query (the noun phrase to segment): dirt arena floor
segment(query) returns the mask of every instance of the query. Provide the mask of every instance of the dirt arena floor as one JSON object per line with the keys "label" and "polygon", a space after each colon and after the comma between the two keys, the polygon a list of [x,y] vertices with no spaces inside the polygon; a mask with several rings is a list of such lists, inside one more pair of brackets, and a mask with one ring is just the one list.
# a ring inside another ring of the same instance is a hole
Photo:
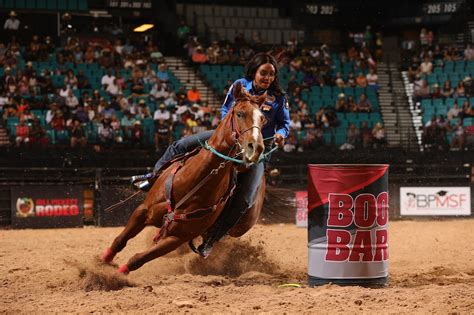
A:
{"label": "dirt arena floor", "polygon": [[[99,265],[97,257],[119,232],[121,228],[98,228],[31,230],[0,230],[0,313],[101,312],[178,313],[293,313],[297,312],[316,313],[470,313],[474,313],[474,219],[443,221],[405,221],[391,222],[389,233],[390,259],[390,282],[387,287],[376,289],[330,285],[313,288],[306,287],[307,250],[306,230],[288,224],[257,226],[246,236],[239,240],[226,241],[214,251],[212,257],[206,261],[187,251],[158,259],[125,277],[117,274],[112,267]],[[132,254],[150,245],[154,230],[150,228],[129,243],[126,249],[114,260],[120,264],[125,263]],[[278,286],[287,283],[300,283],[302,288],[283,288]]]}

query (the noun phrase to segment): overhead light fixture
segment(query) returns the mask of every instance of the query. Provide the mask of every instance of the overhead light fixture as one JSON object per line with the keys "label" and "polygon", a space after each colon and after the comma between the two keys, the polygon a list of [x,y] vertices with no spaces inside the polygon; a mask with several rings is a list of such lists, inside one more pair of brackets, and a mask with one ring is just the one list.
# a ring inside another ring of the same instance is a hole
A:
{"label": "overhead light fixture", "polygon": [[135,32],[144,32],[154,27],[154,25],[152,24],[144,24],[140,26],[135,28],[134,31]]}

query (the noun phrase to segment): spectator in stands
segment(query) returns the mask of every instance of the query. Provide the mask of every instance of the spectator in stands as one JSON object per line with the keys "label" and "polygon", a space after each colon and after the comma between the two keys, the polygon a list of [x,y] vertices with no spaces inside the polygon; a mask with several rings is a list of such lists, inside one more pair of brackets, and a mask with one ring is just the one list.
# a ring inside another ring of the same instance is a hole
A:
{"label": "spectator in stands", "polygon": [[422,80],[415,81],[414,86],[414,93],[413,93],[415,101],[418,102],[429,97],[430,95],[430,90],[428,84],[426,80],[420,79]]}
{"label": "spectator in stands", "polygon": [[158,102],[164,102],[164,99],[168,97],[169,96],[169,92],[167,89],[166,84],[160,82],[162,81],[158,80],[157,81],[153,86],[149,94],[152,99]]}
{"label": "spectator in stands", "polygon": [[366,77],[364,76],[362,72],[360,72],[357,77],[356,80],[356,82],[357,86],[365,88],[366,86],[367,88],[368,83]]}
{"label": "spectator in stands", "polygon": [[15,137],[16,146],[19,147],[23,144],[27,145],[30,141],[29,134],[29,126],[27,125],[26,124],[24,119],[20,119],[19,123],[16,127],[16,139]]}
{"label": "spectator in stands", "polygon": [[89,122],[89,117],[88,113],[84,107],[83,105],[79,105],[76,110],[76,111],[74,115],[74,119],[79,121],[81,123],[85,123]]}
{"label": "spectator in stands", "polygon": [[211,116],[210,113],[205,113],[203,116],[201,123],[201,126],[204,127],[205,130],[211,130],[213,129],[211,120],[210,119]]}
{"label": "spectator in stands", "polygon": [[347,103],[346,107],[349,113],[350,112],[357,112],[357,105],[352,95],[349,95],[346,102]]}
{"label": "spectator in stands", "polygon": [[435,99],[437,98],[441,98],[443,97],[441,88],[440,88],[438,84],[434,83],[432,87],[431,98]]}
{"label": "spectator in stands", "polygon": [[457,101],[455,101],[452,108],[450,108],[447,114],[448,121],[451,122],[453,119],[458,118],[461,111],[461,110],[458,105]]}
{"label": "spectator in stands", "polygon": [[307,122],[303,125],[305,126],[306,135],[303,139],[303,149],[306,150],[316,150],[324,145],[324,132],[322,127],[321,124],[317,124],[317,125],[312,122],[309,125]]}
{"label": "spectator in stands", "polygon": [[140,120],[136,120],[133,124],[133,125],[130,131],[130,143],[132,147],[136,147],[141,148],[143,147],[144,137],[144,133],[141,124]]}
{"label": "spectator in stands", "polygon": [[111,107],[109,102],[108,102],[104,99],[102,99],[99,107],[98,111],[103,118],[111,119],[114,114],[115,116],[115,110]]}
{"label": "spectator in stands", "polygon": [[193,86],[192,89],[187,92],[187,100],[191,103],[200,103],[201,101],[201,96],[199,91],[196,86]]}
{"label": "spectator in stands", "polygon": [[374,69],[370,69],[368,74],[366,76],[367,82],[369,87],[371,87],[375,89],[375,91],[378,91],[379,86],[378,85],[378,76],[375,72]]}
{"label": "spectator in stands", "polygon": [[124,111],[124,115],[121,120],[121,123],[122,129],[125,139],[128,139],[130,135],[131,130],[134,125],[135,122],[137,121],[135,117],[127,110],[128,111]]}
{"label": "spectator in stands", "polygon": [[423,48],[423,46],[427,46],[428,45],[427,32],[426,28],[422,28],[420,31],[420,35],[419,36],[420,40],[420,44]]}
{"label": "spectator in stands", "polygon": [[474,86],[472,80],[473,79],[469,76],[468,76],[464,78],[465,95],[467,97],[473,97],[474,95]]}
{"label": "spectator in stands", "polygon": [[106,73],[101,79],[101,84],[104,90],[106,90],[108,85],[113,83],[113,82],[116,78],[112,73],[112,69],[108,68],[110,69],[107,69]]}
{"label": "spectator in stands", "polygon": [[364,122],[361,122],[360,130],[360,134],[362,139],[362,144],[363,148],[368,148],[372,146],[373,138],[372,129],[370,129],[367,122],[366,121],[362,121]]}
{"label": "spectator in stands", "polygon": [[419,70],[420,70],[422,74],[431,74],[433,69],[433,65],[430,60],[428,56],[426,56],[425,55],[424,60],[420,65]]}
{"label": "spectator in stands", "polygon": [[163,152],[170,144],[171,142],[171,128],[167,120],[161,119],[155,120],[154,137],[155,147],[157,151]]}
{"label": "spectator in stands", "polygon": [[349,87],[356,87],[357,85],[356,80],[354,76],[354,73],[350,72],[349,73],[348,77],[347,75],[347,79],[346,86]]}
{"label": "spectator in stands", "polygon": [[74,95],[72,90],[68,90],[68,93],[66,97],[65,98],[65,105],[67,106],[68,112],[70,112],[74,113],[76,109],[79,104],[79,102],[78,98]]}
{"label": "spectator in stands", "polygon": [[463,81],[459,81],[459,82],[454,92],[453,96],[454,98],[465,97],[466,93]]}
{"label": "spectator in stands", "polygon": [[35,118],[32,123],[29,134],[30,141],[32,146],[35,147],[38,143],[41,148],[46,148],[48,143],[48,139],[46,136],[46,132],[43,127],[42,127],[38,118]]}
{"label": "spectator in stands", "polygon": [[195,50],[192,55],[192,61],[195,63],[200,63],[198,64],[206,63],[208,60],[208,58],[203,49],[201,46],[197,46]]}
{"label": "spectator in stands", "polygon": [[164,57],[160,50],[159,49],[156,45],[152,45],[150,49],[150,57],[152,62],[156,63],[160,63],[164,61]]}
{"label": "spectator in stands", "polygon": [[465,139],[465,131],[462,122],[462,120],[459,120],[454,128],[453,133],[453,137],[451,141],[450,146],[451,150],[462,150],[464,149]]}
{"label": "spectator in stands", "polygon": [[460,117],[463,119],[467,117],[474,117],[474,110],[471,106],[468,100],[465,100],[463,103],[462,109],[460,113]]}
{"label": "spectator in stands", "polygon": [[376,148],[382,148],[386,146],[387,142],[385,136],[385,131],[381,123],[379,121],[374,127],[372,131],[374,146]]}
{"label": "spectator in stands", "polygon": [[295,135],[294,132],[291,132],[287,138],[285,139],[285,143],[283,147],[283,151],[288,153],[296,151],[298,143]]}
{"label": "spectator in stands", "polygon": [[166,64],[162,63],[158,66],[158,71],[156,74],[157,78],[163,83],[165,83],[169,82],[170,77],[169,76],[168,70]]}
{"label": "spectator in stands", "polygon": [[423,141],[424,145],[428,148],[432,148],[433,147],[437,149],[441,148],[442,149],[443,140],[441,138],[441,129],[438,125],[436,117],[436,115],[433,115],[430,121],[427,122],[424,127],[423,137]]}
{"label": "spectator in stands", "polygon": [[58,109],[59,110],[56,110],[50,124],[51,128],[55,130],[56,131],[61,131],[65,129],[66,123],[64,119],[64,116],[62,111]]}
{"label": "spectator in stands", "polygon": [[177,29],[177,35],[179,42],[180,43],[184,43],[190,33],[191,30],[184,20],[181,20],[180,23],[179,27]]}
{"label": "spectator in stands", "polygon": [[9,14],[9,18],[5,21],[4,26],[4,30],[8,32],[11,35],[13,35],[17,33],[20,27],[20,21],[17,17],[17,15],[15,11],[11,11]]}
{"label": "spectator in stands", "polygon": [[110,124],[111,122],[110,118],[104,118],[100,124],[98,126],[98,134],[99,140],[101,144],[107,147],[111,145],[113,143],[114,137],[114,132]]}
{"label": "spectator in stands", "polygon": [[114,79],[112,82],[107,85],[106,92],[110,95],[114,96],[118,95],[119,92],[121,92],[121,88],[118,84],[117,79]]}
{"label": "spectator in stands", "polygon": [[54,93],[55,90],[53,84],[51,76],[49,71],[44,71],[44,74],[38,78],[38,84],[40,89],[40,93],[44,95]]}
{"label": "spectator in stands", "polygon": [[84,129],[81,124],[79,120],[74,120],[71,129],[71,135],[70,144],[71,148],[76,148],[78,145],[81,149],[82,148],[86,147],[87,143],[87,141]]}
{"label": "spectator in stands", "polygon": [[444,98],[448,98],[453,96],[454,92],[454,90],[451,85],[451,81],[450,80],[446,80],[444,84],[442,90],[442,95]]}
{"label": "spectator in stands", "polygon": [[122,143],[123,141],[123,136],[120,121],[115,114],[111,117],[111,121],[110,124],[112,128],[114,135],[114,139],[115,143]]}
{"label": "spectator in stands", "polygon": [[135,78],[131,78],[129,81],[130,90],[132,91],[132,95],[135,96],[140,96],[144,94],[144,86],[143,79],[139,77],[133,77]]}
{"label": "spectator in stands", "polygon": [[466,49],[464,51],[464,58],[467,62],[468,61],[474,60],[474,48],[472,48],[470,44],[467,44]]}
{"label": "spectator in stands", "polygon": [[76,76],[74,74],[72,70],[68,70],[64,79],[64,85],[70,90],[77,89],[78,87],[78,80]]}
{"label": "spectator in stands", "polygon": [[339,149],[342,150],[352,150],[359,146],[360,140],[361,142],[361,137],[360,130],[356,127],[354,123],[351,123],[347,131],[346,136],[346,142],[342,145],[341,145]]}
{"label": "spectator in stands", "polygon": [[162,103],[159,107],[155,112],[153,118],[155,121],[156,122],[160,120],[167,121],[169,121],[171,117],[171,113],[166,109],[166,105]]}
{"label": "spectator in stands", "polygon": [[336,75],[336,77],[334,81],[336,87],[343,88],[345,87],[345,83],[340,72],[337,72]]}
{"label": "spectator in stands", "polygon": [[151,68],[151,65],[147,65],[146,69],[143,75],[143,79],[145,84],[150,84],[154,83],[156,79],[156,75],[155,71]]}
{"label": "spectator in stands", "polygon": [[362,93],[359,98],[357,105],[357,111],[360,112],[370,113],[372,111],[372,107],[371,103],[367,98],[366,94],[364,93]]}
{"label": "spectator in stands", "polygon": [[336,111],[339,112],[349,112],[350,110],[348,106],[348,104],[343,93],[340,93],[338,97],[338,99],[336,103]]}

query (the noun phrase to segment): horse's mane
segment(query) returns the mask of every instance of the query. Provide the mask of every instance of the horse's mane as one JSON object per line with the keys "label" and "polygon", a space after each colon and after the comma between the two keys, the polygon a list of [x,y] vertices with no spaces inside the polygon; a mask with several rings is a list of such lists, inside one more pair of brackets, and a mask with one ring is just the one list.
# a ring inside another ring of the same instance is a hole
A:
{"label": "horse's mane", "polygon": [[235,104],[237,104],[243,102],[249,102],[253,104],[257,104],[258,106],[258,100],[259,96],[250,94],[246,91],[244,89],[243,93],[241,93],[239,97],[235,99]]}

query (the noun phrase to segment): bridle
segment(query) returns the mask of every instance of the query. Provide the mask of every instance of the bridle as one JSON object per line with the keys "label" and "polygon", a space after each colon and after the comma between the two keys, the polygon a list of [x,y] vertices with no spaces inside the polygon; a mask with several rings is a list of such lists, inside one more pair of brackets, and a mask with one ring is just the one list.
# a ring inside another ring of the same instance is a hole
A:
{"label": "bridle", "polygon": [[[255,128],[261,131],[261,127],[254,125],[242,131],[239,131],[237,127],[237,123],[235,121],[235,107],[237,106],[234,101],[234,104],[232,105],[230,114],[231,114],[230,124],[231,124],[232,135],[234,139],[234,142],[240,146],[241,147],[239,140],[238,142],[239,137],[245,133],[246,132],[251,130]],[[258,103],[250,100],[250,102],[258,105]]]}

